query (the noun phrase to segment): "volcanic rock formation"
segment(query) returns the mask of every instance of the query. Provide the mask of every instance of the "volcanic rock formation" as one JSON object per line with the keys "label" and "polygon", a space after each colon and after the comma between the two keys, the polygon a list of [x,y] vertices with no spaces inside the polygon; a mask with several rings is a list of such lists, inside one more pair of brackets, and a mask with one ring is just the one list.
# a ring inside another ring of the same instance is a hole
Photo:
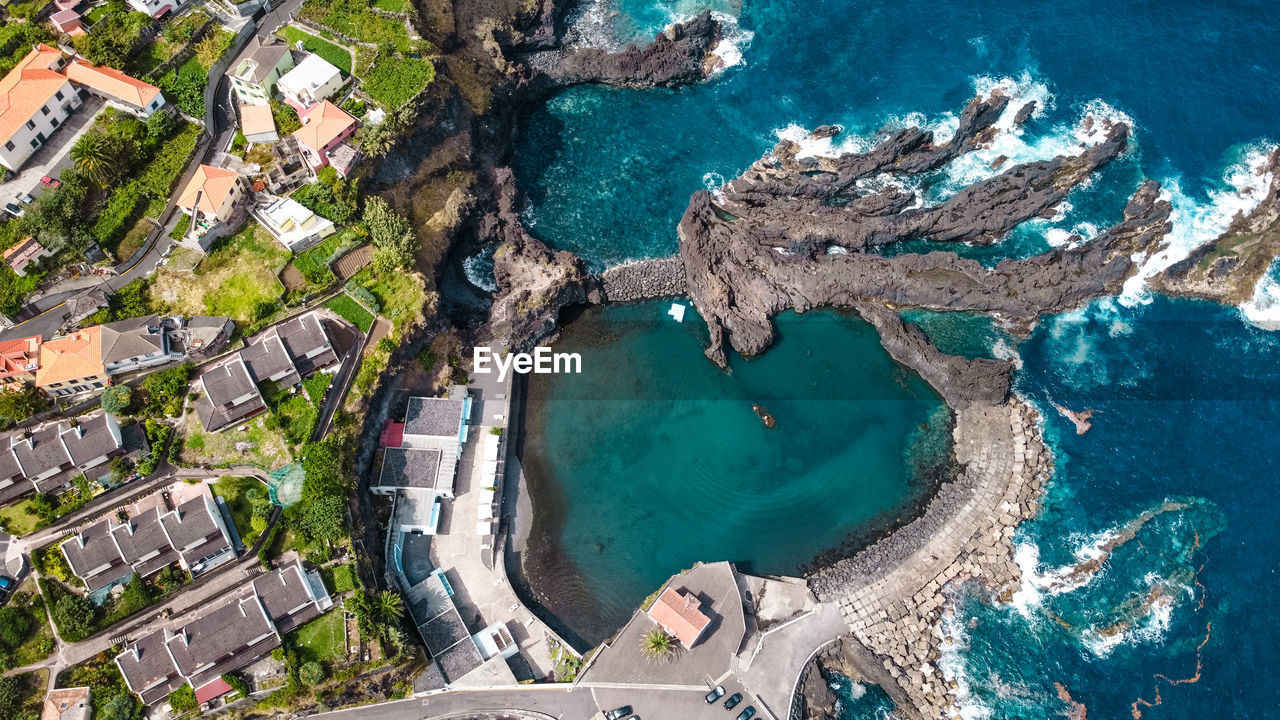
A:
{"label": "volcanic rock formation", "polygon": [[[1101,140],[1072,155],[1012,166],[994,177],[972,184],[936,206],[913,207],[918,199],[893,181],[930,172],[991,140],[1009,100],[997,94],[970,101],[950,142],[936,143],[932,133],[911,128],[894,133],[868,152],[829,157],[806,156],[800,144],[785,139],[715,196],[706,190],[695,193],[679,225],[680,255],[684,260],[690,296],[711,330],[707,356],[724,367],[727,343],[744,356],[761,353],[774,341],[772,317],[789,308],[801,312],[821,307],[851,307],[877,327],[893,357],[921,372],[955,408],[1000,402],[1007,396],[1011,366],[1004,362],[967,360],[944,355],[884,306],[990,313],[1011,329],[1027,331],[1041,314],[1069,310],[1095,297],[1118,293],[1140,258],[1153,251],[1169,230],[1170,207],[1155,181],[1145,182],[1128,201],[1122,220],[1086,243],[1023,259],[1007,259],[990,268],[950,251],[883,253],[882,247],[904,241],[992,243],[1029,218],[1048,215],[1091,173],[1125,151],[1129,127],[1090,116],[1084,121]],[[836,135],[840,129],[824,126],[813,133],[813,140]]]}

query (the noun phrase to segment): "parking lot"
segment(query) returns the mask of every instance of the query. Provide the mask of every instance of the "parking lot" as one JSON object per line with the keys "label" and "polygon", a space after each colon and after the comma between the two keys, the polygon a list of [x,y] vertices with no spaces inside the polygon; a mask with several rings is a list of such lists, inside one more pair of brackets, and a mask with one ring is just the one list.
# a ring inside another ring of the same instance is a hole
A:
{"label": "parking lot", "polygon": [[[770,713],[745,690],[735,677],[731,676],[721,683],[727,692],[716,702],[707,704],[704,697],[710,688],[678,689],[659,689],[651,687],[634,690],[626,688],[590,688],[602,713],[626,705],[631,705],[633,714],[644,720],[660,720],[678,718],[682,720],[735,720],[740,712],[749,706],[756,707],[757,713],[752,720],[775,720]],[[725,710],[723,702],[736,692],[743,693],[743,700],[732,710]]]}

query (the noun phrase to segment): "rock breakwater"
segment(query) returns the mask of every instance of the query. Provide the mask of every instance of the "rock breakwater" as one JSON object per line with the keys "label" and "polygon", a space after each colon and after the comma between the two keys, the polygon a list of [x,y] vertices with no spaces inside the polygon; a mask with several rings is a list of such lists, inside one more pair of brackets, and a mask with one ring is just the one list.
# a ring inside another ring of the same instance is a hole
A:
{"label": "rock breakwater", "polygon": [[1040,436],[1038,412],[1017,397],[996,407],[976,406],[958,412],[954,434],[956,458],[963,469],[955,480],[944,484],[920,517],[855,556],[840,561],[810,577],[810,587],[821,601],[837,603],[851,634],[845,641],[858,643],[875,664],[858,668],[863,676],[881,685],[906,716],[921,718],[951,717],[955,712],[954,686],[938,666],[943,645],[950,641],[943,628],[943,616],[950,611],[944,590],[953,583],[976,579],[995,594],[1021,579],[1013,557],[1012,537],[1018,524],[1037,513],[1041,491],[1052,470],[1052,459]]}
{"label": "rock breakwater", "polygon": [[612,302],[635,302],[645,300],[681,297],[687,295],[688,288],[683,261],[677,255],[661,258],[638,261],[612,267],[605,271],[600,278],[605,300]]}

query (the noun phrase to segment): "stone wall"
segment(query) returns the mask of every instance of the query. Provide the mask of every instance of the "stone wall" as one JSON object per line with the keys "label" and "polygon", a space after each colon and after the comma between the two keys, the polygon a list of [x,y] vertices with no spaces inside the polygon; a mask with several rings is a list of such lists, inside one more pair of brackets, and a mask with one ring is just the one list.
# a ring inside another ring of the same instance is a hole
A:
{"label": "stone wall", "polygon": [[687,296],[687,285],[684,264],[679,255],[640,261],[612,267],[605,271],[601,277],[605,299],[610,302],[634,302],[644,300]]}
{"label": "stone wall", "polygon": [[954,715],[953,685],[936,665],[944,644],[950,642],[942,625],[943,615],[952,613],[942,589],[953,582],[976,578],[993,591],[1012,586],[1021,576],[1013,559],[1012,536],[1017,525],[1037,512],[1039,492],[1053,469],[1051,456],[1041,441],[1035,410],[1016,398],[999,407],[974,407],[957,413],[955,452],[963,470],[958,480],[945,484],[921,517],[861,553],[825,569],[811,579],[811,587],[820,600],[838,603],[853,641],[859,642],[892,679],[885,688],[905,716],[932,719]]}

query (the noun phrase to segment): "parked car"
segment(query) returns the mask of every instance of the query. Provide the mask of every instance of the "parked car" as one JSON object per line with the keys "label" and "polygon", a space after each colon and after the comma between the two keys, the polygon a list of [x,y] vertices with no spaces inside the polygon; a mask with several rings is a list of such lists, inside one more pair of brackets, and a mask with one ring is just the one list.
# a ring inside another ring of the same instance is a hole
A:
{"label": "parked car", "polygon": [[742,697],[741,693],[733,693],[724,703],[724,709],[731,710],[734,708],[742,701]]}
{"label": "parked car", "polygon": [[754,706],[747,706],[743,711],[738,714],[737,720],[750,720],[757,712]]}
{"label": "parked car", "polygon": [[632,707],[628,705],[627,706],[623,706],[610,711],[605,714],[606,720],[618,720],[632,714]]}
{"label": "parked car", "polygon": [[16,588],[17,583],[13,578],[6,576],[0,575],[0,602],[5,601],[8,597]]}
{"label": "parked car", "polygon": [[22,217],[25,213],[25,211],[15,203],[7,203],[4,207],[5,211],[16,217]]}
{"label": "parked car", "polygon": [[43,176],[39,181],[45,186],[51,188],[58,188],[61,184],[60,180],[53,178],[49,176]]}
{"label": "parked car", "polygon": [[717,686],[708,693],[705,697],[707,704],[712,704],[725,694],[725,690],[723,686]]}
{"label": "parked car", "polygon": [[22,192],[16,193],[16,197],[20,203],[25,204],[29,204],[33,202],[34,198],[30,194]]}

